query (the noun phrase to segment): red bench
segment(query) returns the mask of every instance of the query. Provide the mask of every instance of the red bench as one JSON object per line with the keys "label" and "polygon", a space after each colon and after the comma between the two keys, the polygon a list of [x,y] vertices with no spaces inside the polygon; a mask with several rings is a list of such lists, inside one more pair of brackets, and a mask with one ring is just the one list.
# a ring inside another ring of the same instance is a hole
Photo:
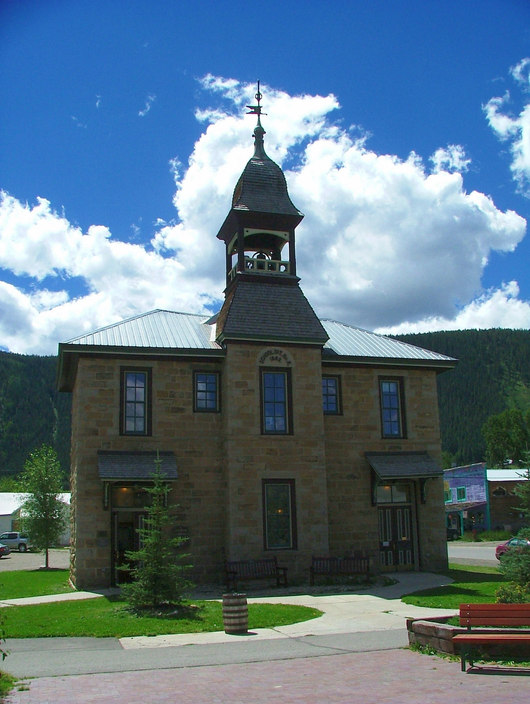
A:
{"label": "red bench", "polygon": [[[473,668],[474,662],[474,654],[481,651],[494,649],[502,652],[506,651],[518,657],[530,655],[530,603],[520,604],[460,604],[460,626],[467,626],[467,632],[453,636],[453,643],[460,654],[462,671],[466,671],[466,659]],[[504,630],[476,629],[475,627],[491,626],[504,627]],[[525,625],[528,629],[506,630],[510,627],[520,627]]]}

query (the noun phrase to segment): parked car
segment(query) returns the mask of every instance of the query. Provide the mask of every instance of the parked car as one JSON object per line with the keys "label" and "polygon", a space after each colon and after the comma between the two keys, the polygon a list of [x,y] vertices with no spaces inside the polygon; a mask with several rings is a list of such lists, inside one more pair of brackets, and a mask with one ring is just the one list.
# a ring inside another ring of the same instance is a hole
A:
{"label": "parked car", "polygon": [[0,558],[10,554],[10,549],[8,546],[1,543],[0,544]]}
{"label": "parked car", "polygon": [[504,543],[497,546],[496,551],[496,558],[499,559],[507,552],[514,549],[520,550],[525,549],[530,549],[530,540],[521,538],[514,537]]}
{"label": "parked car", "polygon": [[30,547],[29,540],[27,535],[19,532],[11,532],[13,531],[0,534],[0,542],[7,546],[12,550],[18,550],[19,552],[23,552],[27,551]]}

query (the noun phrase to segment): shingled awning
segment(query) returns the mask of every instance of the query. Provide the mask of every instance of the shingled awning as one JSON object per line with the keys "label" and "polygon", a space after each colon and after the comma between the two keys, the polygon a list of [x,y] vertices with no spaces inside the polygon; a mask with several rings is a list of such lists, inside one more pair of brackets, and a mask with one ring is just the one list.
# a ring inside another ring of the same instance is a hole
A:
{"label": "shingled awning", "polygon": [[401,479],[425,479],[443,476],[443,470],[430,456],[427,452],[418,451],[420,452],[391,452],[381,453],[369,452],[365,453],[366,458],[380,480],[387,481]]}
{"label": "shingled awning", "polygon": [[124,451],[98,451],[98,463],[99,477],[104,481],[144,481],[152,480],[156,465],[157,454],[161,461],[160,468],[165,479],[170,481],[178,479],[176,460],[174,453],[170,452],[140,451],[136,452]]}

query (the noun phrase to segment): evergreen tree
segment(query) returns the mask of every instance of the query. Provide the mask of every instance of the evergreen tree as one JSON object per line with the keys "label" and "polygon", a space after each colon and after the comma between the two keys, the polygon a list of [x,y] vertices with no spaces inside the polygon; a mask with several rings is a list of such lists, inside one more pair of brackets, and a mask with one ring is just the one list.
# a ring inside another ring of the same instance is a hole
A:
{"label": "evergreen tree", "polygon": [[530,426],[528,412],[525,416],[521,410],[513,408],[504,411],[500,414],[491,416],[483,426],[483,435],[486,442],[486,461],[489,467],[504,467],[509,461],[517,466],[523,466],[525,461],[525,453],[527,452],[530,440]]}
{"label": "evergreen tree", "polygon": [[141,546],[138,550],[126,552],[126,558],[130,563],[120,568],[129,572],[133,582],[122,585],[122,593],[135,610],[152,609],[179,604],[193,585],[186,579],[185,574],[191,567],[186,561],[190,555],[180,553],[178,549],[186,539],[169,535],[171,517],[167,501],[169,487],[161,471],[161,460],[157,457],[153,479],[153,486],[146,489],[152,499],[143,525],[138,531]]}
{"label": "evergreen tree", "polygon": [[22,521],[24,530],[28,533],[33,547],[45,553],[45,568],[49,568],[49,548],[58,542],[66,524],[66,513],[64,504],[60,500],[63,477],[55,449],[45,445],[32,453],[26,462],[20,481],[22,489],[27,495],[22,507],[23,517]]}

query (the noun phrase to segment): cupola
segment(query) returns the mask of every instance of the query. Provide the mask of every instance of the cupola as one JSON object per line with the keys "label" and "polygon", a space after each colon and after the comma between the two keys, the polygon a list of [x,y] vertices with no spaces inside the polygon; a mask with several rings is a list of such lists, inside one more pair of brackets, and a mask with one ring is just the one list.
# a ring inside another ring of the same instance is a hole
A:
{"label": "cupola", "polygon": [[216,341],[223,345],[231,341],[304,344],[322,346],[328,339],[327,334],[300,288],[296,272],[295,229],[304,216],[290,201],[285,177],[280,167],[267,156],[264,147],[264,130],[261,124],[261,95],[258,82],[257,105],[249,106],[250,114],[257,115],[257,124],[254,130],[254,154],[245,167],[234,189],[231,208],[217,236],[226,244],[226,286],[224,303],[216,318]]}
{"label": "cupola", "polygon": [[249,106],[249,114],[257,115],[257,124],[254,130],[254,154],[245,167],[234,189],[231,208],[217,236],[225,242],[227,287],[240,274],[276,276],[296,276],[296,263],[294,231],[304,215],[295,207],[289,196],[285,177],[281,169],[265,152],[264,143],[265,131],[261,123],[262,108],[259,81],[256,96],[257,105]]}

